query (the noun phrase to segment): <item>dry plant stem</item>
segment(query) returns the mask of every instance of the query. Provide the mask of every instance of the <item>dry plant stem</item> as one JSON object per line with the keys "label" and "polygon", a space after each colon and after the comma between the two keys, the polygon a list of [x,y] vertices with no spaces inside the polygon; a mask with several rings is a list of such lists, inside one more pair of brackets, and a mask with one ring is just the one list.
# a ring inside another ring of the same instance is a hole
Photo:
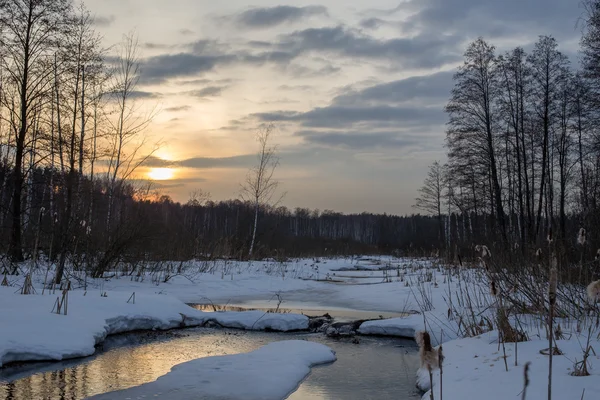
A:
{"label": "dry plant stem", "polygon": [[530,382],[529,379],[529,372],[530,362],[528,362],[525,364],[524,371],[524,387],[522,393],[521,400],[526,400],[526,396],[527,390],[528,387]]}
{"label": "dry plant stem", "polygon": [[429,375],[430,383],[430,400],[434,400],[433,385],[433,376],[431,364],[430,366],[428,363],[427,367]]}
{"label": "dry plant stem", "polygon": [[[557,269],[553,266],[554,262],[552,258],[551,265],[549,284],[549,303],[548,326],[549,354],[548,386],[548,400],[552,400],[552,371],[554,347],[553,338],[554,334],[553,323],[557,291]],[[553,258],[556,256],[552,256]]]}
{"label": "dry plant stem", "polygon": [[440,400],[443,400],[443,359],[444,359],[442,346],[440,345],[439,349],[438,350],[438,363],[440,371]]}

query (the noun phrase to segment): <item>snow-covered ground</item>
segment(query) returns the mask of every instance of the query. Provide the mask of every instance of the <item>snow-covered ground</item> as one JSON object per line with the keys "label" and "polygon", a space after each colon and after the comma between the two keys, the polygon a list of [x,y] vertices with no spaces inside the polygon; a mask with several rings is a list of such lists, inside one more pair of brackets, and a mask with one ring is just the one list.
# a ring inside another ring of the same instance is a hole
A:
{"label": "snow-covered ground", "polygon": [[[529,384],[526,394],[526,400],[547,400],[548,372],[548,356],[539,352],[548,348],[548,340],[535,340],[519,343],[517,349],[517,363],[515,367],[515,344],[506,344],[505,348],[507,357],[505,366],[503,349],[498,344],[497,334],[491,333],[475,337],[451,341],[443,345],[445,360],[443,364],[443,399],[450,400],[482,398],[490,400],[520,399],[524,386],[524,374],[525,364],[529,362]],[[558,340],[556,343],[563,355],[553,357],[553,399],[562,400],[578,400],[583,399],[594,400],[600,398],[600,359],[592,353],[591,361],[590,376],[583,377],[570,375],[574,369],[574,364],[582,360],[584,344],[573,338],[572,340]],[[424,388],[430,388],[429,373],[421,368],[418,375],[419,385]],[[440,398],[440,374],[438,370],[433,374],[434,398]],[[594,340],[591,345],[596,349],[600,349],[600,342]],[[422,399],[427,400],[431,397],[427,392]]]}
{"label": "snow-covered ground", "polygon": [[[479,269],[448,270],[429,260],[400,259],[389,257],[359,258],[250,262],[219,261],[186,263],[178,273],[146,273],[139,276],[112,272],[110,278],[98,280],[86,279],[87,293],[83,290],[83,278],[71,279],[79,287],[69,293],[69,316],[49,314],[57,296],[40,295],[24,296],[15,294],[22,283],[23,277],[8,277],[12,287],[0,289],[0,311],[2,326],[0,333],[0,363],[18,360],[55,359],[92,354],[95,346],[105,335],[135,329],[164,329],[186,325],[201,325],[210,319],[223,326],[246,329],[296,330],[308,327],[308,318],[297,314],[273,314],[257,311],[217,313],[202,312],[189,308],[185,303],[265,307],[286,309],[323,310],[339,308],[378,312],[406,313],[406,317],[363,322],[359,329],[361,334],[413,337],[416,331],[425,329],[431,333],[433,345],[443,344],[445,356],[443,384],[445,400],[463,400],[481,395],[483,389],[491,392],[490,399],[514,398],[522,391],[523,365],[531,361],[528,399],[539,399],[547,384],[547,357],[538,352],[547,347],[543,324],[538,316],[533,315],[523,324],[532,341],[519,344],[518,366],[514,366],[513,345],[506,345],[509,372],[505,371],[504,360],[493,330],[479,336],[465,333],[479,325],[485,333],[484,318],[494,319],[495,301],[490,294],[486,275]],[[579,399],[585,387],[585,399],[600,399],[598,356],[592,352],[588,359],[590,377],[574,377],[570,375],[576,362],[581,360],[586,337],[571,321],[571,326],[562,325],[567,339],[558,343],[564,355],[554,357],[555,399]],[[33,275],[34,286],[40,294],[45,270]],[[429,375],[420,371],[419,380],[425,389],[429,384]],[[439,372],[435,372],[433,382],[435,395],[439,389]],[[135,305],[126,302],[134,291],[136,295]],[[596,336],[589,343],[596,349],[600,349]],[[464,305],[470,303],[469,313]]]}
{"label": "snow-covered ground", "polygon": [[175,366],[170,372],[153,382],[126,390],[108,393],[90,398],[97,400],[141,399],[146,398],[163,398],[171,400],[208,399],[220,400],[276,400],[283,399],[297,388],[299,383],[309,374],[312,366],[336,361],[335,353],[325,345],[308,341],[281,341],[269,344],[253,352],[233,355],[202,358]]}

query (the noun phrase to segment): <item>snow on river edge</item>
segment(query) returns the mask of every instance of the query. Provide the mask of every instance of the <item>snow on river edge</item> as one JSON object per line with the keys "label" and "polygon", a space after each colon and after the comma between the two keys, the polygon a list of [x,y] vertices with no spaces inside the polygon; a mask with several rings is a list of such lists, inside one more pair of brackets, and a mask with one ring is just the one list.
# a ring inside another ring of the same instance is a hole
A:
{"label": "snow on river edge", "polygon": [[108,335],[141,330],[163,330],[204,325],[209,321],[214,321],[224,327],[253,330],[291,331],[308,329],[308,317],[297,314],[274,314],[257,311],[213,313],[197,311],[171,296],[137,293],[133,305],[132,293],[114,291],[107,293],[106,297],[101,296],[96,292],[73,291],[69,293],[67,315],[51,313],[57,296],[47,295],[23,295],[15,294],[15,288],[0,287],[0,313],[1,317],[0,342],[0,366],[7,363],[24,361],[60,360],[91,355],[95,352],[95,346],[101,343]]}
{"label": "snow on river edge", "polygon": [[296,389],[298,385],[310,372],[311,367],[336,361],[335,353],[328,346],[308,341],[296,340],[272,343],[252,352],[239,354],[196,359],[173,367],[169,373],[152,382],[125,390],[107,393],[89,398],[96,400],[140,399],[161,397],[171,400],[210,399],[278,400],[284,398]]}
{"label": "snow on river edge", "polygon": [[[88,280],[88,293],[81,289],[69,292],[68,316],[49,313],[58,296],[24,296],[15,294],[22,283],[22,277],[8,277],[12,287],[0,287],[0,363],[22,360],[62,359],[93,354],[94,346],[110,334],[143,329],[162,329],[202,325],[208,320],[216,320],[220,325],[245,329],[270,329],[283,331],[306,329],[309,320],[306,316],[291,314],[266,314],[261,311],[238,313],[205,313],[192,309],[183,303],[243,304],[249,301],[270,302],[274,308],[279,299],[283,299],[282,308],[293,302],[311,306],[316,310],[339,307],[368,311],[412,312],[428,310],[408,317],[365,322],[359,327],[359,333],[410,337],[427,326],[435,345],[443,342],[446,359],[444,371],[444,397],[448,400],[478,398],[484,389],[490,400],[514,398],[522,391],[524,364],[531,361],[528,400],[536,399],[547,390],[547,357],[538,352],[548,347],[538,325],[531,323],[530,341],[519,345],[518,366],[514,365],[510,346],[507,347],[507,373],[494,331],[474,338],[460,339],[459,317],[449,315],[449,308],[467,282],[482,293],[488,292],[488,282],[475,272],[466,270],[461,280],[451,279],[448,271],[428,261],[377,257],[369,259],[294,260],[284,263],[271,261],[250,263],[219,261],[207,268],[203,263],[189,263],[182,274],[158,279],[147,274],[140,283],[129,276],[104,280]],[[588,362],[591,377],[574,377],[570,375],[576,362],[581,360],[586,341],[585,334],[563,326],[567,340],[558,343],[564,355],[555,357],[554,378],[558,399],[580,399],[585,388],[585,399],[600,399],[599,356],[591,352]],[[40,294],[44,273],[34,274],[34,285]],[[418,374],[420,387],[429,389],[429,375]],[[439,397],[439,371],[433,377],[434,394]],[[600,344],[595,334],[589,345],[600,350]],[[126,302],[134,291],[136,295],[135,304]],[[106,291],[107,297],[99,296]]]}

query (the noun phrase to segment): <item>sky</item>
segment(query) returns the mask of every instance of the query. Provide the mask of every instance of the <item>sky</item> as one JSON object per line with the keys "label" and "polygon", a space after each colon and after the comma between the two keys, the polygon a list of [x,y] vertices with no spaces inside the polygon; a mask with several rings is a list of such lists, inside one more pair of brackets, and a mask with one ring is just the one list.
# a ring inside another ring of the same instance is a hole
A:
{"label": "sky", "polygon": [[152,105],[158,111],[147,131],[151,140],[162,144],[141,173],[157,180],[155,185],[177,201],[186,202],[190,193],[198,189],[210,192],[214,201],[237,198],[248,170],[256,161],[255,131],[267,121],[276,124],[273,144],[277,144],[281,163],[275,175],[285,193],[282,205],[345,212],[412,214],[414,200],[431,163],[445,160],[444,142],[446,117],[443,110],[453,85],[452,77],[469,42],[481,36],[497,46],[500,53],[519,45],[529,49],[540,35],[554,35],[562,49],[576,64],[580,29],[577,22],[583,11],[578,0],[352,0],[319,2],[296,0],[85,0],[107,47],[119,42],[124,34],[134,30],[139,39],[142,65],[140,83],[136,99]]}

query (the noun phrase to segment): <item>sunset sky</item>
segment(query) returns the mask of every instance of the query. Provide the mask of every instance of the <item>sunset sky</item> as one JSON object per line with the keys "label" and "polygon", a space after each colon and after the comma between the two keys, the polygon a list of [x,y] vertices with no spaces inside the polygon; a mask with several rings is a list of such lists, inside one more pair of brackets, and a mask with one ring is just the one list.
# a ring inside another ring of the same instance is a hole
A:
{"label": "sunset sky", "polygon": [[452,73],[461,62],[466,45],[480,35],[503,51],[520,44],[528,49],[541,33],[556,36],[562,50],[576,63],[580,30],[576,22],[582,11],[578,0],[357,0],[312,2],[308,1],[242,0],[86,0],[86,4],[97,18],[96,24],[107,46],[119,42],[123,34],[136,29],[143,54],[142,78],[137,99],[156,104],[160,112],[148,130],[153,139],[165,143],[150,161],[147,172],[177,201],[186,201],[190,192],[200,188],[211,192],[213,200],[236,198],[247,170],[255,160],[254,132],[261,123],[272,120],[277,126],[275,140],[280,149],[281,165],[277,175],[287,193],[283,205],[351,212],[409,213],[429,164],[444,159],[444,109],[452,84]]}

